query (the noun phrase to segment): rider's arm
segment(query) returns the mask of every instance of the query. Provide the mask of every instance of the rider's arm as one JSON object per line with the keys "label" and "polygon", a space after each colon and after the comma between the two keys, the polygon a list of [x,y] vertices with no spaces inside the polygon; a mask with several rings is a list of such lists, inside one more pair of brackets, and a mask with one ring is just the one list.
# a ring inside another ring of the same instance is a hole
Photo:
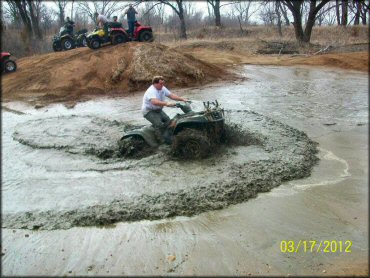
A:
{"label": "rider's arm", "polygon": [[188,101],[184,98],[180,97],[173,93],[170,93],[168,96],[170,99],[180,101]]}
{"label": "rider's arm", "polygon": [[174,103],[173,103],[162,101],[156,98],[151,98],[151,102],[153,105],[165,107],[163,106],[174,106]]}

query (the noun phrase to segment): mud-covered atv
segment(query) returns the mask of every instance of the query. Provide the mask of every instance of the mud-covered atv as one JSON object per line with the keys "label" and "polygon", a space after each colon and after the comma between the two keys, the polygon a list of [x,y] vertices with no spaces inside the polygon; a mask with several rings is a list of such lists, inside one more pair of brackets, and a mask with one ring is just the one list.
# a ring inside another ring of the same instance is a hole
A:
{"label": "mud-covered atv", "polygon": [[87,45],[86,34],[87,36],[87,29],[83,29],[73,34],[68,27],[64,25],[60,29],[59,33],[53,37],[52,42],[52,46],[54,51],[70,50],[76,47],[86,47]]}
{"label": "mud-covered atv", "polygon": [[[224,111],[220,106],[217,101],[214,102],[204,102],[204,110],[199,112],[192,111],[189,104],[184,104],[176,103],[176,107],[180,108],[185,114],[178,114],[171,120],[174,124],[172,128],[169,126],[165,132],[170,137],[167,143],[171,145],[173,155],[188,159],[201,158],[205,157],[210,153],[212,145],[219,143],[224,139],[224,126],[225,122],[224,115]],[[141,128],[129,131],[120,139],[119,144],[120,154],[125,157],[133,157],[147,148],[157,148],[164,140],[158,136],[158,131],[152,126],[145,126]]]}

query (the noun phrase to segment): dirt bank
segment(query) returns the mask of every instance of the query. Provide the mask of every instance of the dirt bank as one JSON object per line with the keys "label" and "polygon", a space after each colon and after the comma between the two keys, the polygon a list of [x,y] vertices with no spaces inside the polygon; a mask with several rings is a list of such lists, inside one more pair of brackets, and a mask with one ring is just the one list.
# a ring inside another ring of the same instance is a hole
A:
{"label": "dirt bank", "polygon": [[202,84],[230,76],[224,69],[199,60],[163,45],[155,43],[148,44],[136,43],[129,43],[120,45],[104,47],[95,51],[88,48],[75,49],[70,51],[40,55],[19,59],[17,72],[2,76],[3,101],[19,100],[26,101],[32,104],[41,106],[49,103],[62,102],[73,103],[90,99],[94,96],[124,96],[138,90],[143,90],[149,86],[153,75],[163,75],[166,79],[168,88]]}
{"label": "dirt bank", "polygon": [[230,41],[195,41],[173,46],[174,48],[190,54],[199,59],[220,66],[227,66],[239,64],[272,65],[280,65],[284,66],[297,65],[303,65],[333,67],[367,72],[369,69],[368,63],[369,59],[368,44],[356,44],[338,47],[315,45],[311,45],[307,47],[300,47],[295,43],[287,41],[279,42],[270,42],[259,40],[232,40]]}

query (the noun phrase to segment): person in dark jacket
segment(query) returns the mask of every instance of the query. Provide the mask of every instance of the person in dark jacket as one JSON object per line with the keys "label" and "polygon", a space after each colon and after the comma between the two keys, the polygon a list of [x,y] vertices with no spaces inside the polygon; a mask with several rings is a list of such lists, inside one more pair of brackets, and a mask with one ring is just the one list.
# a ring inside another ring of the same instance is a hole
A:
{"label": "person in dark jacket", "polygon": [[129,4],[129,8],[126,10],[125,14],[127,14],[127,18],[129,30],[128,31],[131,36],[132,38],[133,36],[134,28],[136,20],[136,14],[138,14],[136,10],[133,8],[132,4]]}
{"label": "person in dark jacket", "polygon": [[73,35],[73,29],[75,25],[74,21],[72,21],[71,22],[70,17],[67,17],[65,22],[65,26],[67,30],[67,32],[71,35]]}

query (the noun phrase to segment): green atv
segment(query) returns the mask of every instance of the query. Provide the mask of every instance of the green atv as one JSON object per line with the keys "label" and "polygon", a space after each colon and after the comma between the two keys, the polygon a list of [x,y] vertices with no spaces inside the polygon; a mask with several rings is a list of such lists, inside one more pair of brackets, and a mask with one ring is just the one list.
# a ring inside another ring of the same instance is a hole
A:
{"label": "green atv", "polygon": [[216,101],[214,102],[203,102],[204,110],[199,112],[194,112],[190,107],[189,103],[184,104],[176,103],[175,107],[180,108],[185,114],[177,114],[172,120],[174,128],[168,127],[165,132],[169,138],[158,137],[165,134],[158,135],[158,131],[152,126],[146,126],[126,132],[119,142],[119,150],[122,157],[137,157],[139,152],[146,153],[148,148],[157,148],[163,141],[171,146],[173,154],[182,158],[191,159],[203,158],[210,154],[212,145],[222,142],[224,137],[224,122],[225,124],[224,111]]}
{"label": "green atv", "polygon": [[60,29],[59,33],[53,37],[52,42],[52,47],[54,51],[70,50],[76,47],[86,47],[87,45],[86,35],[87,33],[87,29],[83,29],[73,34],[73,31],[65,25],[60,28]]}

